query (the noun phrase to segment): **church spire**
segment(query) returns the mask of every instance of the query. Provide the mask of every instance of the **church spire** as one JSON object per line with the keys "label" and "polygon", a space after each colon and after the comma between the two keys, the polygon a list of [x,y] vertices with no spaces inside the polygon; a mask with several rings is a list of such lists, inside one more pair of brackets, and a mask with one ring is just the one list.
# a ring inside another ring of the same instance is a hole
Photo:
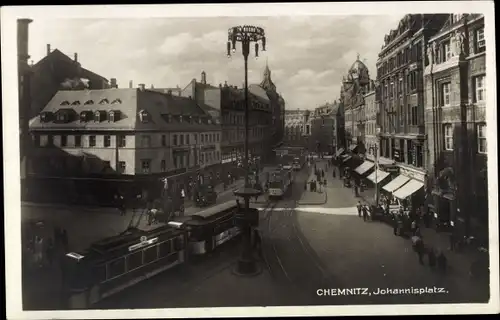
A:
{"label": "church spire", "polygon": [[274,84],[271,79],[271,71],[268,65],[268,60],[266,56],[266,66],[264,70],[263,79],[260,85],[260,87],[264,88],[266,90],[271,91],[275,91],[276,89],[275,85]]}

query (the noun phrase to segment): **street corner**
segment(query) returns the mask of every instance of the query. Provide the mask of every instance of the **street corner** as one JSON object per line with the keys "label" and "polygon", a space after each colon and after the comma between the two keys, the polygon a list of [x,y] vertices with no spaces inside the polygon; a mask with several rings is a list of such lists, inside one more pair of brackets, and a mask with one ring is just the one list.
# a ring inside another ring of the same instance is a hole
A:
{"label": "street corner", "polygon": [[300,199],[297,203],[299,204],[297,205],[318,205],[318,206],[326,204],[327,200],[327,193],[326,191],[318,192],[304,191]]}

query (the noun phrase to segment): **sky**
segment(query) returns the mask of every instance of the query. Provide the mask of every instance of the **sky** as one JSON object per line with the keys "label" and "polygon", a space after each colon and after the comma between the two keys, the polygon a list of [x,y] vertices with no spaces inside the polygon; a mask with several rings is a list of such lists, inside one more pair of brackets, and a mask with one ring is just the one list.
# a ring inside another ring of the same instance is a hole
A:
{"label": "sky", "polygon": [[358,56],[366,64],[372,77],[376,74],[375,64],[386,34],[397,26],[403,14],[378,16],[287,16],[253,17],[144,18],[100,19],[36,19],[30,24],[29,47],[31,58],[36,64],[46,53],[46,45],[50,44],[52,49],[58,49],[70,57],[76,52],[83,67],[107,78],[116,78],[119,87],[128,87],[130,79],[135,87],[140,83],[159,88],[185,86],[194,78],[200,80],[202,70],[207,73],[207,82],[217,86],[226,81],[232,85],[243,86],[244,74],[241,46],[237,48],[237,53],[228,59],[226,52],[228,28],[245,23],[265,28],[267,43],[267,52],[261,52],[256,61],[253,49],[249,61],[249,83],[260,83],[267,60],[277,90],[285,99],[287,109],[313,109],[327,102],[332,102],[339,97],[341,80]]}

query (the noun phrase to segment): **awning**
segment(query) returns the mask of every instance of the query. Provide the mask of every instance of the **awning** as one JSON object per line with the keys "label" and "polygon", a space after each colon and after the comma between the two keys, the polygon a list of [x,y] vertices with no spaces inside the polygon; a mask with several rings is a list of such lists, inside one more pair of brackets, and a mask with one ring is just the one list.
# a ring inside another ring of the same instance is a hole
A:
{"label": "awning", "polygon": [[359,145],[355,144],[354,145],[350,145],[349,148],[350,151],[354,151],[357,147]]}
{"label": "awning", "polygon": [[374,163],[370,161],[364,161],[361,165],[356,168],[355,171],[356,172],[361,175],[365,174],[367,172],[372,168],[374,167]]}
{"label": "awning", "polygon": [[392,194],[396,197],[402,200],[405,199],[416,192],[424,186],[423,182],[414,179],[410,179],[408,183],[404,184],[401,188],[398,189]]}
{"label": "awning", "polygon": [[367,178],[376,184],[380,183],[383,180],[389,176],[389,173],[381,170],[376,170],[371,174],[367,177]]}
{"label": "awning", "polygon": [[338,157],[346,150],[344,148],[340,148],[339,151],[338,149],[335,155],[337,157]]}
{"label": "awning", "polygon": [[342,160],[342,162],[345,162],[352,158],[352,156],[346,156],[348,157],[344,157]]}
{"label": "awning", "polygon": [[402,175],[398,175],[397,177],[383,187],[384,190],[391,193],[395,190],[399,188],[404,184],[410,180],[410,178],[406,176]]}

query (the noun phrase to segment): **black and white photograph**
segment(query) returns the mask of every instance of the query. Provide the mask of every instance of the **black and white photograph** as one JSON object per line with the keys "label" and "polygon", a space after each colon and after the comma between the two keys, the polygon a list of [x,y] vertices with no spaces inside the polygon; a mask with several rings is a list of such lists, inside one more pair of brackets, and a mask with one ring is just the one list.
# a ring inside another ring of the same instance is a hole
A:
{"label": "black and white photograph", "polygon": [[2,7],[2,90],[7,318],[132,318],[232,316],[304,316],[427,314],[475,314],[499,313],[496,60],[493,1],[407,2],[392,2],[74,6]]}

